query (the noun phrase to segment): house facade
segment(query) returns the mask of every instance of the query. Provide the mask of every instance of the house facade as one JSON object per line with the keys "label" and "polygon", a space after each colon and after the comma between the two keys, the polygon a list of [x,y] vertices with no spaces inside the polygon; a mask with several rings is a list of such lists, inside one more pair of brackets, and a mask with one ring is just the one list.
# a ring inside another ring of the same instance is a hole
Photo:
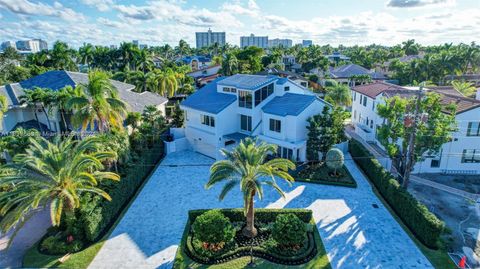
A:
{"label": "house facade", "polygon": [[[425,91],[432,91],[442,95],[441,104],[446,106],[452,103],[456,104],[457,109],[456,114],[456,122],[458,130],[452,134],[453,138],[452,141],[444,144],[439,152],[434,156],[424,156],[423,160],[417,163],[414,169],[413,173],[480,174],[480,99],[467,98],[457,91],[450,87],[426,87]],[[376,82],[370,84],[357,86],[352,88],[352,116],[351,121],[354,126],[356,134],[366,141],[375,144],[384,149],[377,137],[377,129],[384,123],[384,119],[377,114],[377,105],[385,103],[385,98],[389,98],[395,96],[399,96],[405,98],[410,98],[416,96],[419,87],[403,87],[383,82]]]}
{"label": "house facade", "polygon": [[270,75],[248,75],[238,74],[228,77],[218,78],[193,94],[181,103],[181,108],[186,112],[184,135],[190,147],[195,151],[216,159],[222,159],[220,149],[224,148],[229,149],[233,148],[243,139],[247,137],[255,137],[262,141],[278,145],[277,156],[299,161],[306,161],[307,120],[310,116],[320,113],[326,104],[305,88],[288,79]]}
{"label": "house facade", "polygon": [[[61,70],[50,71],[20,82],[0,86],[0,94],[6,97],[9,110],[5,113],[3,121],[0,127],[0,133],[5,134],[14,130],[20,127],[38,129],[43,132],[54,132],[65,131],[63,121],[59,112],[55,108],[45,113],[40,107],[34,108],[28,107],[20,101],[21,96],[27,91],[36,88],[46,88],[57,91],[69,85],[74,88],[78,85],[88,83],[88,74]],[[167,99],[156,94],[149,92],[138,93],[133,91],[135,86],[127,83],[111,80],[112,85],[118,90],[119,98],[126,102],[130,111],[142,112],[146,105],[155,105],[165,116],[165,106],[168,101]]]}
{"label": "house facade", "polygon": [[387,78],[383,73],[374,71],[375,70],[369,70],[359,65],[353,64],[347,64],[335,68],[331,67],[326,72],[318,68],[310,70],[310,72],[319,76],[319,83],[324,87],[327,80],[334,80],[341,84],[345,84],[351,87],[360,84],[364,84],[367,82],[363,79],[358,78],[361,76],[370,78],[372,80],[386,80]]}

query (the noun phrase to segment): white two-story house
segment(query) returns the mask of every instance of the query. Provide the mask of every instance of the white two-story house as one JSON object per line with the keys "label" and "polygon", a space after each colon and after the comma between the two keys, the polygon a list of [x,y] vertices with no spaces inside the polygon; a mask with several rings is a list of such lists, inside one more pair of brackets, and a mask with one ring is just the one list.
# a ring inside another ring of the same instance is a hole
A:
{"label": "white two-story house", "polygon": [[[417,163],[414,169],[414,173],[445,173],[468,174],[480,174],[480,94],[477,94],[477,99],[466,97],[451,87],[426,87],[425,91],[432,91],[442,95],[441,103],[446,106],[452,103],[456,104],[456,121],[458,130],[452,134],[453,140],[443,145],[439,153],[434,156],[425,156],[424,160]],[[385,98],[396,96],[407,98],[415,97],[419,88],[417,87],[404,87],[384,82],[375,82],[370,84],[357,86],[352,88],[352,122],[355,128],[355,132],[366,141],[376,144],[381,148],[384,148],[377,139],[377,128],[384,124],[384,119],[377,114],[377,108],[378,104],[385,104]]]}
{"label": "white two-story house", "polygon": [[186,112],[185,123],[185,136],[193,150],[216,159],[222,159],[220,149],[233,147],[246,137],[255,137],[260,140],[278,145],[277,155],[297,161],[306,161],[307,120],[310,116],[320,113],[326,104],[307,89],[286,78],[268,75],[250,75],[238,74],[233,76],[219,78],[197,91],[181,103],[181,108]]}

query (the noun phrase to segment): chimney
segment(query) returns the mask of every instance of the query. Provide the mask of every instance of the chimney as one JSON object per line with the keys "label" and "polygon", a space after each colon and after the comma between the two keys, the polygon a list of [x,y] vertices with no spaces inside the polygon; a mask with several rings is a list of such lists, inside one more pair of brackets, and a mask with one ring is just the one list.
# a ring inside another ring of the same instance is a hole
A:
{"label": "chimney", "polygon": [[476,95],[475,99],[480,101],[480,86],[478,89],[477,87]]}

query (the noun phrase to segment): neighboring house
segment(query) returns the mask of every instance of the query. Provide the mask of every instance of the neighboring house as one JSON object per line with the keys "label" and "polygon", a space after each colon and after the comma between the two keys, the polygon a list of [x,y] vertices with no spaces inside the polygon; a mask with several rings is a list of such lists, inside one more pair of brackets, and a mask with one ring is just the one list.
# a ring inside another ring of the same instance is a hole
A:
{"label": "neighboring house", "polygon": [[277,155],[297,161],[306,161],[307,120],[310,116],[321,113],[326,103],[311,92],[288,79],[270,75],[265,76],[237,74],[229,77],[221,77],[210,83],[187,98],[180,104],[186,115],[184,134],[191,149],[216,159],[222,159],[220,149],[224,148],[231,149],[246,137],[256,137],[260,140],[279,145]]}
{"label": "neighboring house", "polygon": [[194,71],[201,70],[207,68],[211,65],[211,58],[204,56],[186,56],[181,59],[181,62],[184,64],[190,65],[193,72]]}
{"label": "neighboring house", "polygon": [[348,64],[336,68],[330,67],[327,72],[323,72],[318,69],[309,71],[316,74],[320,77],[319,83],[323,86],[325,86],[325,82],[329,79],[337,81],[338,83],[345,84],[349,85],[351,87],[356,86],[354,85],[365,83],[355,78],[357,76],[367,76],[371,78],[371,80],[385,80],[388,78],[382,73],[367,69],[361,66],[354,64]]}
{"label": "neighboring house", "polygon": [[308,80],[306,79],[302,76],[296,73],[288,71],[281,70],[274,68],[268,68],[267,70],[256,73],[256,75],[274,75],[279,76],[285,78],[287,78],[295,83],[300,85],[306,88],[308,87]]}
{"label": "neighboring house", "polygon": [[[33,89],[37,87],[42,88],[48,88],[52,90],[57,91],[66,86],[76,87],[78,85],[88,83],[88,74],[84,73],[72,72],[60,70],[50,71],[20,82],[0,86],[0,94],[7,97],[8,110],[5,114],[1,127],[0,132],[5,133],[12,131],[19,127],[27,127],[39,129],[38,124],[35,119],[34,110],[20,103],[20,96],[24,95],[25,90]],[[156,94],[149,92],[138,93],[132,91],[136,86],[118,81],[111,80],[112,85],[117,89],[121,99],[127,103],[130,111],[142,112],[146,105],[156,105],[164,114],[165,110],[165,105],[169,100]],[[53,110],[48,113],[49,122],[41,109],[37,107],[37,113],[39,121],[42,125],[41,130],[56,132],[61,131],[61,117],[57,111]],[[51,130],[47,129],[50,124]]]}
{"label": "neighboring house", "polygon": [[[453,140],[443,145],[439,154],[435,156],[424,156],[425,160],[417,163],[413,173],[439,173],[480,174],[480,100],[465,97],[460,93],[451,87],[426,87],[425,91],[432,91],[441,95],[442,99],[442,104],[446,106],[452,103],[457,105],[456,118],[458,131],[453,134]],[[352,101],[352,116],[351,121],[355,128],[355,132],[366,141],[372,143],[377,144],[380,148],[384,148],[377,139],[377,128],[383,124],[384,120],[377,113],[377,105],[385,103],[385,98],[396,96],[407,98],[413,97],[417,95],[418,87],[403,87],[384,82],[376,82],[370,84],[357,86],[352,89],[353,98]]]}
{"label": "neighboring house", "polygon": [[186,75],[191,77],[195,80],[197,87],[201,87],[214,80],[220,75],[219,71],[220,73],[221,66],[219,65],[214,65],[201,70],[193,71],[189,73]]}
{"label": "neighboring house", "polygon": [[350,57],[344,55],[339,52],[332,52],[334,53],[330,55],[326,55],[326,56],[330,62],[335,63],[337,63],[341,61],[346,61],[346,62],[350,61]]}
{"label": "neighboring house", "polygon": [[376,70],[379,72],[386,73],[384,74],[390,75],[393,73],[390,69],[390,66],[394,60],[397,60],[402,63],[408,63],[414,60],[419,59],[423,59],[424,55],[425,54],[421,54],[417,55],[407,55],[397,58],[389,60],[383,63],[380,63],[376,64]]}

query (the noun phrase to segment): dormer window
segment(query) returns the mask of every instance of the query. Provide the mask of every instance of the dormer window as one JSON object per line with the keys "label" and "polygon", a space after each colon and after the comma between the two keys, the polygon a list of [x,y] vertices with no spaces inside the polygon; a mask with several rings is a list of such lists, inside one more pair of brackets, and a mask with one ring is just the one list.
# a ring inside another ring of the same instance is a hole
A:
{"label": "dormer window", "polygon": [[236,88],[227,87],[223,87],[223,92],[233,93],[237,93],[235,92],[237,91]]}
{"label": "dormer window", "polygon": [[285,92],[290,91],[290,87],[289,86],[285,86],[284,89]]}

